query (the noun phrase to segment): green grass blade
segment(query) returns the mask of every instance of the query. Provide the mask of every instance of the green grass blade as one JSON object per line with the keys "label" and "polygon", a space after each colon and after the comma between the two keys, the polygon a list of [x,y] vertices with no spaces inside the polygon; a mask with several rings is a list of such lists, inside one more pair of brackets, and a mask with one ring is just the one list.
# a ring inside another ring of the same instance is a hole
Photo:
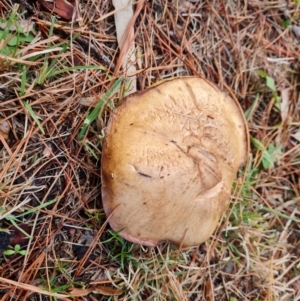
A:
{"label": "green grass blade", "polygon": [[78,136],[78,139],[81,140],[84,136],[85,135],[88,128],[91,124],[94,120],[95,121],[98,116],[101,109],[106,103],[111,95],[113,95],[114,91],[118,88],[119,88],[123,80],[123,77],[121,77],[116,80],[116,81],[112,86],[105,94],[101,100],[100,100],[90,114],[89,112],[85,119],[82,127]]}
{"label": "green grass blade", "polygon": [[32,237],[20,227],[18,225],[15,221],[15,217],[14,217],[11,215],[5,218],[16,228],[26,236],[27,238],[32,239]]}
{"label": "green grass blade", "polygon": [[48,206],[56,202],[57,200],[57,198],[54,198],[54,199],[39,205],[40,206],[37,206],[31,209],[27,210],[27,211],[16,216],[15,218],[19,218],[35,212]]}
{"label": "green grass blade", "polygon": [[20,96],[24,96],[25,95],[25,91],[27,78],[27,72],[25,64],[23,67],[23,71],[21,77],[21,83]]}
{"label": "green grass blade", "polygon": [[31,107],[29,103],[25,101],[23,101],[23,103],[25,107],[30,115],[34,120],[38,126],[40,130],[43,133],[41,134],[45,134],[45,132],[39,120],[38,119],[38,118]]}
{"label": "green grass blade", "polygon": [[264,169],[268,169],[269,167],[273,167],[274,163],[272,159],[270,154],[262,142],[251,136],[250,135],[250,140],[254,147],[258,150],[262,152],[262,161]]}
{"label": "green grass blade", "polygon": [[268,207],[262,206],[263,207],[259,206],[256,206],[257,210],[262,210],[275,215],[282,218],[293,221],[297,223],[300,223],[300,219],[294,218],[285,214],[284,214],[279,211],[272,209]]}
{"label": "green grass blade", "polygon": [[[50,72],[47,74],[46,78],[48,78],[64,73],[77,70],[83,71],[81,70],[99,70],[106,71],[106,68],[102,66],[97,66],[89,65],[87,66],[75,66],[69,67],[59,70],[54,71],[50,73]],[[49,68],[50,70],[50,67]]]}

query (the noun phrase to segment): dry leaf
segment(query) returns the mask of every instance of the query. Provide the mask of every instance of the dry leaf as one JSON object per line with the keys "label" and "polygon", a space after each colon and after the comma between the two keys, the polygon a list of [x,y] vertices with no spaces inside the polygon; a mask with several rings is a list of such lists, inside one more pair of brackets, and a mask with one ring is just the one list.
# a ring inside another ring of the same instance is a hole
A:
{"label": "dry leaf", "polygon": [[93,236],[91,231],[86,230],[85,232],[84,230],[84,234],[83,232],[78,240],[79,245],[80,244],[89,245],[93,242],[94,238],[94,236]]}
{"label": "dry leaf", "polygon": [[117,39],[119,44],[120,50],[120,55],[123,55],[123,59],[122,64],[123,68],[129,76],[130,86],[127,91],[126,95],[136,92],[136,77],[130,75],[136,73],[136,69],[135,65],[136,61],[135,48],[135,44],[133,39],[134,35],[133,19],[133,15],[132,0],[114,0],[112,1],[116,11],[114,15],[117,35]]}
{"label": "dry leaf", "polygon": [[17,226],[13,226],[13,225],[9,227],[9,230],[11,234],[10,245],[14,247],[17,243],[18,244],[22,247],[26,246],[28,244],[29,240],[29,238],[20,230],[22,230],[30,236],[32,229],[26,224],[18,224]]}
{"label": "dry leaf", "polygon": [[106,286],[94,286],[96,287],[85,288],[87,289],[76,288],[72,288],[72,290],[68,293],[74,297],[86,296],[92,292],[99,294],[101,294],[107,296],[114,296],[122,294],[124,290]]}
{"label": "dry leaf", "polygon": [[122,294],[124,290],[120,289],[118,289],[111,287],[104,286],[100,287],[100,286],[93,289],[93,292],[107,296],[114,296]]}
{"label": "dry leaf", "polygon": [[288,120],[289,112],[289,89],[287,88],[282,90],[281,91],[280,106],[280,110],[282,122],[281,126],[279,128],[278,133],[275,140],[277,144],[280,144],[282,139],[283,128],[282,128],[287,120]]}
{"label": "dry leaf", "polygon": [[46,146],[43,151],[42,154],[44,157],[49,157],[51,155],[52,151],[52,149],[51,145],[46,145]]}
{"label": "dry leaf", "polygon": [[190,10],[194,9],[195,7],[191,2],[183,0],[180,0],[178,4],[178,8],[180,12],[188,12]]}
{"label": "dry leaf", "polygon": [[214,294],[213,289],[214,291],[213,283],[212,285],[211,279],[207,279],[206,281],[205,279],[204,286],[204,290],[205,300],[208,301],[213,301],[214,299]]}
{"label": "dry leaf", "polygon": [[[55,13],[56,14],[62,18],[68,21],[72,21],[74,10],[75,12],[75,7],[70,3],[64,0],[55,0],[51,2],[43,0],[38,0],[39,3],[43,8],[51,13]],[[74,19],[76,20],[79,18],[79,14],[77,10],[75,13]]]}
{"label": "dry leaf", "polygon": [[289,89],[287,88],[288,89],[283,89],[281,92],[281,103],[280,107],[282,123],[285,123],[286,119],[287,120],[289,113]]}
{"label": "dry leaf", "polygon": [[[18,31],[18,29],[21,29],[24,33],[28,33],[33,30],[33,22],[30,21],[32,20],[16,20],[12,25],[11,23],[8,30],[12,32]],[[8,22],[1,22],[0,24],[0,28],[2,29],[6,29],[8,24]]]}
{"label": "dry leaf", "polygon": [[91,105],[91,107],[95,107],[95,106],[97,103],[97,99],[93,96],[91,97],[82,97],[79,99],[79,103],[82,105],[90,107]]}
{"label": "dry leaf", "polygon": [[80,288],[72,288],[72,290],[68,293],[73,297],[80,297],[85,296],[91,293],[92,291],[92,289],[90,288],[86,289]]}

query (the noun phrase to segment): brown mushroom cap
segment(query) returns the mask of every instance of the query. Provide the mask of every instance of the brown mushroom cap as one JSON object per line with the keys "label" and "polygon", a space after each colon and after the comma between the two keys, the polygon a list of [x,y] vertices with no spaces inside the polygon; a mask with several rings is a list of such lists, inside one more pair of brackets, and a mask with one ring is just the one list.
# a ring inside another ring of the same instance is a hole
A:
{"label": "brown mushroom cap", "polygon": [[220,216],[228,208],[232,184],[239,168],[245,161],[248,151],[248,132],[243,113],[237,101],[222,93],[213,85],[202,79],[194,77],[169,80],[144,91],[128,96],[119,107],[112,112],[107,126],[102,156],[102,196],[104,209],[109,219],[111,227],[127,240],[149,246],[155,246],[159,241],[168,240],[186,246],[198,245],[208,239],[217,226]]}

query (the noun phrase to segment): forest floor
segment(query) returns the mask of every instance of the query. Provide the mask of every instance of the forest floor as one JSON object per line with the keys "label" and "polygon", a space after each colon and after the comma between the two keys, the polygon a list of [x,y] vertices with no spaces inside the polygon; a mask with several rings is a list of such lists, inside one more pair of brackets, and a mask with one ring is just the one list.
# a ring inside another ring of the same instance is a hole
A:
{"label": "forest floor", "polygon": [[[112,231],[107,223],[101,200],[100,158],[104,132],[110,113],[121,100],[126,84],[119,80],[129,76],[123,65],[126,43],[118,43],[115,16],[117,12],[109,0],[48,1],[44,0],[2,0],[0,6],[0,248],[0,300],[188,300],[193,301],[300,300],[300,9],[300,1],[227,1],[223,0],[203,1],[167,0],[135,1],[131,22],[127,24],[128,43],[135,51],[134,71],[136,90],[142,90],[164,79],[190,75],[203,77],[214,83],[221,89],[236,96],[245,114],[249,129],[251,150],[244,173],[245,183],[237,182],[229,209],[223,216],[216,231],[210,239],[198,247],[181,249],[167,242],[154,247],[145,247],[128,242]],[[130,36],[130,30],[134,30],[134,36]]]}

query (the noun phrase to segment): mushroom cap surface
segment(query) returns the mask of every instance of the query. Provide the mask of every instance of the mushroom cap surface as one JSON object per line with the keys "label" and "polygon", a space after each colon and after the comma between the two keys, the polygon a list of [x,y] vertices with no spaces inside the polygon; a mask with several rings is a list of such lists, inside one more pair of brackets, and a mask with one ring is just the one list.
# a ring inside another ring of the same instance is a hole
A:
{"label": "mushroom cap surface", "polygon": [[102,197],[104,209],[113,230],[120,231],[119,235],[130,241],[149,246],[155,246],[158,242],[166,240],[185,246],[195,246],[207,240],[216,228],[221,215],[228,207],[230,198],[232,184],[240,167],[245,161],[248,154],[248,132],[243,113],[237,101],[233,99],[205,80],[194,77],[186,77],[167,81],[126,97],[122,104],[112,112],[107,126],[102,155]]}

